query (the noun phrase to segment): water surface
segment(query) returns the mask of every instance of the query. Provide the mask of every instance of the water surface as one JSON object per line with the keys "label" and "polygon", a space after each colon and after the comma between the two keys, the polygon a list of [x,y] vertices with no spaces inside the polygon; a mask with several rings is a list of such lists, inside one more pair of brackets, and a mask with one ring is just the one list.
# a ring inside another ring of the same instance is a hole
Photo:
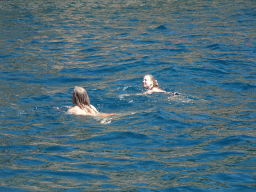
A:
{"label": "water surface", "polygon": [[[256,139],[255,135],[256,115],[255,91],[256,85],[256,38],[255,28],[256,24],[255,1],[192,1],[188,0],[150,1],[71,1],[31,1],[0,1],[0,94],[0,118],[1,122],[0,159],[0,191],[61,191],[65,192],[90,191],[235,191],[253,192],[256,188],[255,169],[256,159],[255,155]],[[72,105],[71,95],[75,85],[86,88],[92,104],[101,112],[106,113],[116,112],[117,116],[106,118],[79,117],[66,114],[67,107]],[[178,91],[181,95],[170,97],[164,94],[135,95],[144,91],[141,84],[144,74],[153,74],[165,91]]]}

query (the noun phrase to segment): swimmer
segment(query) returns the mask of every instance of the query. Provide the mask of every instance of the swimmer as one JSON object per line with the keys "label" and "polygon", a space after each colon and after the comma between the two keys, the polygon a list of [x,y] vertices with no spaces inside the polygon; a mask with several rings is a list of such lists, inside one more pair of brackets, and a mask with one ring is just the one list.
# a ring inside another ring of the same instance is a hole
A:
{"label": "swimmer", "polygon": [[67,110],[69,111],[66,112],[76,115],[84,115],[84,116],[88,115],[95,116],[99,116],[106,117],[111,115],[115,115],[117,113],[104,114],[100,113],[93,105],[90,105],[90,101],[86,91],[84,88],[75,86],[72,97],[73,103],[75,106]]}
{"label": "swimmer", "polygon": [[149,94],[163,92],[161,93],[166,93],[172,95],[179,95],[179,93],[175,92],[174,93],[170,92],[167,92],[160,88],[159,89],[159,85],[157,81],[153,76],[148,74],[144,76],[142,84],[144,88],[149,89],[143,94]]}

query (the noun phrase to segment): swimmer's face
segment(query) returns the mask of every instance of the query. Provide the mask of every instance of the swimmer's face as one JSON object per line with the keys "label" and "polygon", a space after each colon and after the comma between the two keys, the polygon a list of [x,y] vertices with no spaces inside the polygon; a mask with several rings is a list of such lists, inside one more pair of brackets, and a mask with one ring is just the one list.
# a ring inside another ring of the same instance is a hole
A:
{"label": "swimmer's face", "polygon": [[145,77],[144,75],[143,82],[142,83],[144,88],[151,89],[153,86],[153,82],[150,78],[150,77],[146,75]]}

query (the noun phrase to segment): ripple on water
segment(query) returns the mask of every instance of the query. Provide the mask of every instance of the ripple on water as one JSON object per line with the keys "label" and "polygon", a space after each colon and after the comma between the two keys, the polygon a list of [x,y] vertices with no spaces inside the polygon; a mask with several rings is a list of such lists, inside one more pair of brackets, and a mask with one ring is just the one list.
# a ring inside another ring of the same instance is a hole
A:
{"label": "ripple on water", "polygon": [[[1,184],[0,191],[162,191],[231,191],[255,192],[255,48],[255,4],[251,1],[179,1],[107,1],[45,1],[6,1],[0,4],[0,63],[0,134],[0,172]],[[75,86],[81,86],[87,90],[91,103],[102,113],[118,113],[108,118],[75,116],[65,113],[72,104],[72,92]],[[144,74],[153,74],[163,90],[181,93],[174,96],[158,93],[150,95],[136,95],[145,91],[141,85]]]}

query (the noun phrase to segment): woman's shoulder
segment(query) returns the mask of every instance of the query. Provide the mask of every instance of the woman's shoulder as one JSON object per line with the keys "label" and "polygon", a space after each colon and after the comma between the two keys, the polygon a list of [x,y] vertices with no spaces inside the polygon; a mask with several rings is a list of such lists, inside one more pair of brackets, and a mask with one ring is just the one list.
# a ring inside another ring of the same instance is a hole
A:
{"label": "woman's shoulder", "polygon": [[157,87],[154,87],[152,90],[152,92],[167,92]]}
{"label": "woman's shoulder", "polygon": [[72,113],[76,111],[76,106],[74,107],[70,107],[67,111],[67,112]]}
{"label": "woman's shoulder", "polygon": [[66,112],[71,113],[77,115],[86,115],[85,111],[81,109],[77,106],[75,106],[73,107],[67,110],[69,111]]}

